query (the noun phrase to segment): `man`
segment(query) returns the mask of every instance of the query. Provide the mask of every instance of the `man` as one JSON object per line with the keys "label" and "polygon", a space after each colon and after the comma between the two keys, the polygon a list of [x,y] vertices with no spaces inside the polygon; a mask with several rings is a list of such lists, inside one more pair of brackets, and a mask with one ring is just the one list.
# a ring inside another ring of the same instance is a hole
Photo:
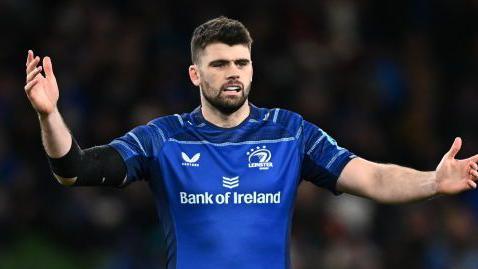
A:
{"label": "man", "polygon": [[[26,94],[39,116],[43,142],[54,175],[62,185],[104,185],[123,186],[140,179],[147,180],[152,191],[167,245],[167,268],[289,268],[289,241],[292,211],[298,186],[302,179],[308,180],[337,194],[344,192],[366,197],[385,203],[398,203],[425,199],[440,194],[453,194],[476,188],[478,155],[462,160],[454,159],[462,144],[461,138],[456,138],[450,150],[444,156],[435,171],[423,172],[395,165],[374,163],[356,156],[346,149],[342,148],[326,133],[297,114],[286,110],[258,108],[248,102],[253,74],[251,51],[252,40],[247,29],[240,22],[220,16],[195,28],[191,43],[192,64],[189,68],[190,79],[200,90],[201,106],[192,112],[158,118],[131,131],[107,145],[82,150],[72,137],[57,108],[59,93],[50,58],[43,58],[43,66],[38,66],[40,58],[29,51],[26,66]],[[41,74],[44,67],[45,77]]]}

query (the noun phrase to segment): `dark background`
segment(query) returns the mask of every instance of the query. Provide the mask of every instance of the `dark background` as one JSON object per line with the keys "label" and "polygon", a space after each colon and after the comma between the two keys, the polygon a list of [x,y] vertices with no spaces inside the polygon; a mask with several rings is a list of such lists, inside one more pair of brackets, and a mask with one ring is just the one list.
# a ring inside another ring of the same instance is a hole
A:
{"label": "dark background", "polygon": [[[64,1],[0,0],[0,268],[99,268],[103,269],[159,268],[163,257],[158,254],[163,247],[150,192],[144,182],[136,183],[124,189],[102,188],[68,188],[60,186],[51,176],[41,144],[37,118],[23,91],[27,50],[32,49],[41,56],[51,55],[60,89],[60,111],[82,147],[105,144],[136,126],[162,115],[192,111],[199,103],[198,90],[190,83],[187,73],[190,37],[196,26],[216,16],[225,15],[242,21],[249,29],[253,37],[254,80],[250,100],[258,106],[286,108],[300,113],[332,135],[341,145],[370,160],[394,163],[432,171],[457,135],[463,138],[462,158],[478,152],[477,120],[478,87],[478,0],[438,0],[392,1],[388,0],[284,1],[86,1],[74,0]],[[368,268],[478,268],[478,241],[477,234],[478,200],[475,191],[452,197],[443,197],[408,205],[388,206],[347,195],[336,197],[305,182],[301,187],[295,212],[291,251],[294,268]]]}

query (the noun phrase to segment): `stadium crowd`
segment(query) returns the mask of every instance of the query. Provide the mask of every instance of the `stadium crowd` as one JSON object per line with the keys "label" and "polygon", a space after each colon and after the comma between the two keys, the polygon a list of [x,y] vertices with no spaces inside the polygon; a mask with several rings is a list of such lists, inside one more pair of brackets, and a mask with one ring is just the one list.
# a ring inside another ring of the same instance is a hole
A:
{"label": "stadium crowd", "polygon": [[[135,183],[123,189],[103,188],[67,188],[57,184],[50,172],[41,143],[37,118],[22,90],[25,78],[24,67],[27,50],[32,49],[40,56],[51,55],[60,89],[60,108],[67,123],[82,147],[107,143],[134,127],[162,115],[192,111],[199,103],[198,90],[190,83],[187,72],[190,62],[189,43],[194,26],[220,14],[241,20],[249,29],[253,38],[254,79],[250,100],[257,106],[286,108],[300,113],[308,120],[320,126],[346,148],[373,161],[391,162],[424,170],[433,170],[456,136],[462,136],[464,144],[459,156],[468,156],[478,151],[478,125],[475,117],[478,100],[478,2],[469,0],[411,1],[355,0],[226,2],[222,1],[104,1],[0,0],[0,23],[3,27],[0,53],[0,268],[72,268],[125,269],[160,268],[164,258],[158,255],[165,246],[157,229],[157,218],[146,182]],[[291,241],[292,261],[295,269],[329,268],[333,269],[418,268],[432,269],[451,268],[478,268],[478,199],[475,191],[452,197],[441,197],[408,205],[384,205],[348,195],[335,196],[304,182],[298,195]]]}

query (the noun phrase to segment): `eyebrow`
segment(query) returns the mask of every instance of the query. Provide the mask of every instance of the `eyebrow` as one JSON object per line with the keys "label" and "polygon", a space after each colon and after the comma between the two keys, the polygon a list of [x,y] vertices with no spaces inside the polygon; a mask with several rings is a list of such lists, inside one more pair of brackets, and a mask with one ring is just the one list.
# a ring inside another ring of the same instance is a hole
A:
{"label": "eyebrow", "polygon": [[[224,59],[217,59],[217,60],[210,61],[208,65],[211,66],[217,64],[226,64],[232,61]],[[240,59],[231,60],[236,63],[238,62],[247,63],[252,62],[248,59],[246,58],[238,58]]]}

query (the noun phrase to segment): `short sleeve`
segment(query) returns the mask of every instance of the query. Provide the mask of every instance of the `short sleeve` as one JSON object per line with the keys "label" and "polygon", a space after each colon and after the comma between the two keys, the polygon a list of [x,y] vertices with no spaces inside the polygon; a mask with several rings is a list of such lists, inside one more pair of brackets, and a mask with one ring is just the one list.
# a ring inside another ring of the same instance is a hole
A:
{"label": "short sleeve", "polygon": [[123,186],[138,180],[144,180],[148,178],[148,169],[150,157],[153,155],[152,149],[153,139],[151,131],[149,126],[140,126],[135,128],[121,137],[114,139],[109,145],[118,151],[123,159],[127,168],[127,175],[122,185]]}
{"label": "short sleeve", "polygon": [[307,121],[303,121],[303,134],[302,147],[304,156],[303,157],[302,169],[301,174],[303,179],[307,180],[320,187],[326,188],[335,194],[339,194],[336,190],[336,183],[343,169],[348,162],[356,156],[348,150],[339,146],[334,139],[321,129],[315,125]]}

